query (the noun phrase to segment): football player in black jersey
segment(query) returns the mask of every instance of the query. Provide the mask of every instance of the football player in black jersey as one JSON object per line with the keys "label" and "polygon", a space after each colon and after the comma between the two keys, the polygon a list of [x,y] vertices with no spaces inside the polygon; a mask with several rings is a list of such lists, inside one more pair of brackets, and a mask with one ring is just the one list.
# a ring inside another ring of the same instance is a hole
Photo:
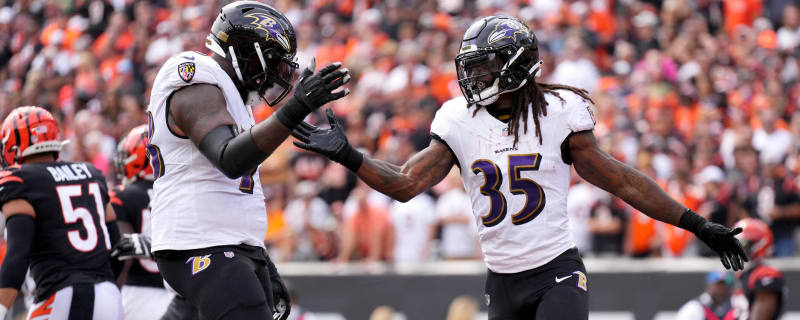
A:
{"label": "football player in black jersey", "polygon": [[147,134],[147,125],[142,125],[133,129],[119,142],[115,162],[117,176],[122,183],[111,192],[111,204],[115,211],[120,229],[123,235],[119,245],[112,251],[112,255],[124,259],[141,256],[141,258],[133,259],[126,265],[127,273],[122,291],[123,304],[126,320],[142,319],[140,320],[158,319],[163,315],[174,294],[166,289],[156,263],[150,257],[149,243],[150,231],[150,199],[153,183],[153,171],[148,162],[146,154]]}
{"label": "football player in black jersey", "polygon": [[108,189],[102,173],[91,164],[56,161],[62,145],[57,121],[49,112],[39,107],[26,106],[14,109],[2,124],[2,160],[4,168],[0,175],[0,204],[6,219],[7,253],[0,269],[0,319],[4,316],[17,297],[28,268],[36,284],[34,306],[30,309],[28,318],[45,316],[49,319],[123,319],[123,313],[120,292],[115,284],[109,254],[119,237],[114,211],[109,205]]}
{"label": "football player in black jersey", "polygon": [[773,246],[773,236],[771,230],[763,221],[752,218],[747,218],[738,222],[736,227],[740,227],[744,230],[736,237],[741,241],[751,260],[746,266],[745,270],[738,275],[741,288],[748,302],[748,314],[747,319],[754,320],[777,320],[781,314],[788,295],[788,289],[782,274],[779,270],[765,264],[763,260],[772,254]]}

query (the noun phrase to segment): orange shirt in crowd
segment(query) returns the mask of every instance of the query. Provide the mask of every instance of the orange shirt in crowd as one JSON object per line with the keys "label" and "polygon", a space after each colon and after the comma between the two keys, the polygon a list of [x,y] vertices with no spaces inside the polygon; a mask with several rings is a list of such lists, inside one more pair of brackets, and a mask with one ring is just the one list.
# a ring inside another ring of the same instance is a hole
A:
{"label": "orange shirt in crowd", "polygon": [[[389,235],[388,230],[390,226],[387,211],[367,205],[357,212],[346,221],[346,227],[355,234],[355,250],[362,256],[368,256],[375,236]],[[381,241],[385,246],[389,241]],[[380,250],[385,253],[388,250]]]}
{"label": "orange shirt in crowd", "polygon": [[742,25],[751,26],[753,21],[761,14],[762,5],[761,0],[723,0],[723,11],[725,23],[725,29],[730,35],[734,35],[738,25]]}

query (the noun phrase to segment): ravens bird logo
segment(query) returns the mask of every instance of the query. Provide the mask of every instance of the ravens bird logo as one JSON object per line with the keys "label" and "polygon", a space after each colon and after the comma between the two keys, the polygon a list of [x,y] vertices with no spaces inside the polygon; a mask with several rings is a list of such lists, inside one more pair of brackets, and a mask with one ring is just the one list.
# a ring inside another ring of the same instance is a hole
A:
{"label": "ravens bird logo", "polygon": [[288,51],[290,50],[290,46],[289,41],[285,34],[285,28],[279,21],[266,12],[262,11],[253,11],[243,16],[254,20],[249,23],[257,29],[265,31],[267,33],[266,40],[276,42]]}
{"label": "ravens bird logo", "polygon": [[524,35],[528,34],[528,29],[519,22],[512,19],[508,19],[508,21],[503,22],[497,25],[496,25],[495,29],[492,34],[489,35],[488,39],[488,43],[491,44],[499,41],[503,39],[513,39],[515,42],[517,39],[517,34]]}

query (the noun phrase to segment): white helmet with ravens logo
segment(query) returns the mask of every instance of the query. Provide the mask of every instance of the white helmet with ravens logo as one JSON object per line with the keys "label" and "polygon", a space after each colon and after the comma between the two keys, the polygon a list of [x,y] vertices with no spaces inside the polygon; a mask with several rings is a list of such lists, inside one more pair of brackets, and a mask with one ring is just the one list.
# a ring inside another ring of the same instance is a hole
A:
{"label": "white helmet with ravens logo", "polygon": [[479,19],[470,26],[463,37],[460,50],[455,60],[459,85],[464,96],[470,104],[488,105],[494,103],[502,93],[514,91],[524,86],[538,71],[542,63],[539,59],[537,39],[531,30],[522,22],[513,17],[504,15],[497,15]]}
{"label": "white helmet with ravens logo", "polygon": [[206,47],[227,60],[235,72],[237,79],[233,80],[241,91],[254,91],[272,107],[283,99],[292,89],[298,66],[295,56],[297,48],[295,32],[292,25],[282,13],[268,5],[255,1],[237,1],[223,7],[211,28],[211,32],[206,39]]}

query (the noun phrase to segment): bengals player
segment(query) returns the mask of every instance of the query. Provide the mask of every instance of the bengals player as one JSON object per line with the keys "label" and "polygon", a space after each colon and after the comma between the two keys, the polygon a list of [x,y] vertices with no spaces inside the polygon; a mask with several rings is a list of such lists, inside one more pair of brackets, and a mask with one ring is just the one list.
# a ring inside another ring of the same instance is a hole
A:
{"label": "bengals player", "polygon": [[148,125],[142,125],[132,129],[118,144],[117,154],[114,162],[118,179],[123,183],[111,192],[111,204],[116,214],[123,237],[112,256],[117,256],[121,259],[135,258],[130,265],[124,285],[121,290],[126,320],[158,319],[163,315],[174,295],[165,288],[156,263],[150,257],[150,200],[153,184],[153,171],[149,164],[146,154],[147,136]]}
{"label": "bengals player", "polygon": [[103,174],[91,164],[56,161],[62,145],[57,120],[47,111],[39,107],[27,106],[14,109],[2,124],[2,160],[4,168],[0,175],[0,205],[6,219],[7,247],[6,256],[0,268],[0,318],[4,317],[16,298],[29,268],[36,285],[34,304],[28,315],[29,319],[45,316],[49,319],[123,319],[120,293],[114,282],[114,275],[109,259],[109,252],[119,238],[119,230],[116,223],[114,210],[109,205],[108,189]]}
{"label": "bengals player", "polygon": [[787,300],[788,288],[780,271],[764,263],[764,259],[771,256],[773,248],[773,236],[771,230],[763,221],[752,218],[747,218],[737,222],[736,227],[740,227],[744,230],[737,237],[743,245],[751,260],[746,267],[744,271],[739,274],[741,288],[748,302],[748,315],[745,319],[758,320],[771,320],[778,319]]}

